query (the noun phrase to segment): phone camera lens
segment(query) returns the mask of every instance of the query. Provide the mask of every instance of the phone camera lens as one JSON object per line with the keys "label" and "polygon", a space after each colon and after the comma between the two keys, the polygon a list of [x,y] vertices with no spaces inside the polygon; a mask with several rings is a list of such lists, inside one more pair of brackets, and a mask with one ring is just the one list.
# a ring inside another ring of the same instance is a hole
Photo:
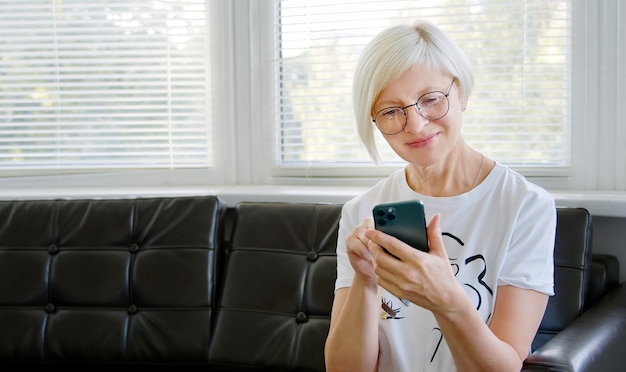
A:
{"label": "phone camera lens", "polygon": [[388,207],[386,211],[386,213],[382,212],[385,214],[386,214],[386,219],[390,222],[394,220],[395,220],[396,215],[396,211],[394,207]]}

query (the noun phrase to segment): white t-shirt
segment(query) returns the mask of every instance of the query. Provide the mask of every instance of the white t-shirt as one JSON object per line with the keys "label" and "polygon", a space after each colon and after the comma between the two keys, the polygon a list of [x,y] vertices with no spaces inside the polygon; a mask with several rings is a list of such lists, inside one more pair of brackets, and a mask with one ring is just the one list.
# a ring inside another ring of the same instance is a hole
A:
{"label": "white t-shirt", "polygon": [[[421,199],[424,204],[427,223],[434,214],[441,213],[440,225],[445,246],[456,277],[475,304],[478,311],[487,324],[490,320],[498,285],[509,285],[533,290],[550,295],[554,295],[553,276],[553,254],[556,224],[556,211],[554,201],[546,190],[527,181],[524,177],[501,164],[497,164],[483,182],[467,193],[449,197],[434,197],[418,194],[409,187],[406,181],[404,169],[399,169],[387,178],[380,181],[369,190],[345,203],[340,221],[337,248],[337,274],[336,289],[350,286],[354,273],[347,256],[345,241],[347,235],[367,217],[372,217],[372,208],[377,203],[415,199]],[[406,303],[382,289],[379,329],[380,348],[379,371],[455,371],[453,360],[447,345],[431,312],[411,303]]]}

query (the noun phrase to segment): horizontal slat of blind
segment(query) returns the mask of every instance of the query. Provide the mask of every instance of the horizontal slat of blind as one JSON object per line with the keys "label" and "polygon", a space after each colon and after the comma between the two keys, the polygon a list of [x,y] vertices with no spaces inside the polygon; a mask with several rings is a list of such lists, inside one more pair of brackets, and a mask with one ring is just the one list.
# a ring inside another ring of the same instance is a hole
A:
{"label": "horizontal slat of blind", "polygon": [[[561,167],[570,165],[570,141],[571,11],[571,0],[538,0],[471,2],[465,0],[431,1],[276,0],[279,17],[277,44],[281,58],[277,63],[281,85],[279,96],[280,123],[277,129],[277,166],[300,164],[307,167],[368,162],[369,157],[358,141],[354,121],[351,98],[352,75],[356,61],[365,44],[382,29],[395,24],[409,22],[416,17],[424,17],[436,23],[454,39],[468,55],[474,66],[476,85],[464,117],[463,131],[466,139],[477,148],[497,160],[512,165]],[[399,160],[389,149],[382,138],[378,136],[383,163],[395,164]]]}
{"label": "horizontal slat of blind", "polygon": [[92,2],[69,0],[58,2],[31,0],[0,0],[0,83],[0,169],[7,171],[29,169],[166,168],[213,167],[210,109],[209,40],[205,0],[133,1],[116,0]]}

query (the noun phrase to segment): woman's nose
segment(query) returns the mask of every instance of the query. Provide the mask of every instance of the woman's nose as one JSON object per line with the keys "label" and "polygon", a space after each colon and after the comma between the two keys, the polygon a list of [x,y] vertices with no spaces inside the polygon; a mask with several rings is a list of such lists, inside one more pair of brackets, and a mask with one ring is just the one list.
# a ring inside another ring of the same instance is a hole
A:
{"label": "woman's nose", "polygon": [[430,121],[423,117],[420,113],[417,107],[417,103],[405,109],[407,117],[407,122],[404,131],[413,133],[417,133],[421,131],[424,126]]}

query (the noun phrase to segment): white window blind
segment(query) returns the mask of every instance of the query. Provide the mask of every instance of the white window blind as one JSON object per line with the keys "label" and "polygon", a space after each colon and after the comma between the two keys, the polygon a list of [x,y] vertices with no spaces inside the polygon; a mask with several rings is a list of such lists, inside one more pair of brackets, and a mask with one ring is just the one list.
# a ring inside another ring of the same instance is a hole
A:
{"label": "white window blind", "polygon": [[[476,85],[464,115],[463,133],[468,142],[494,159],[512,166],[531,169],[563,170],[571,165],[570,145],[571,139],[571,0],[452,0],[442,1],[302,0],[276,0],[278,61],[276,69],[280,82],[276,133],[275,166],[281,168],[305,167],[308,171],[317,167],[344,167],[373,164],[358,141],[351,101],[351,84],[356,61],[365,44],[382,29],[395,24],[409,22],[416,17],[424,17],[436,23],[456,41],[473,63]],[[378,137],[383,166],[401,162]]]}
{"label": "white window blind", "polygon": [[212,166],[213,158],[211,142],[209,52],[206,5],[204,0],[171,0],[157,1],[104,0],[96,1],[72,0],[0,0],[0,169],[4,174],[32,172],[40,175],[44,170],[145,169],[173,169]]}

